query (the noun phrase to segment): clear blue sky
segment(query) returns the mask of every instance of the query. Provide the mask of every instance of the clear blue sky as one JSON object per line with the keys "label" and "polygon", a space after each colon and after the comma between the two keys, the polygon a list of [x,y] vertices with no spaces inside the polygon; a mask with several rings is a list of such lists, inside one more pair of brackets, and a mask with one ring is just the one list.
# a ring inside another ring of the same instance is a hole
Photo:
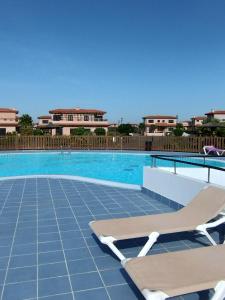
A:
{"label": "clear blue sky", "polygon": [[142,116],[149,114],[178,114],[183,119],[193,115],[203,114],[212,108],[225,109],[225,0],[12,0],[0,0],[0,107],[17,107],[21,113],[30,113],[33,117],[47,113],[50,108],[65,107],[99,108],[108,111],[107,117],[112,121],[118,121],[122,116],[127,121],[141,121]]}

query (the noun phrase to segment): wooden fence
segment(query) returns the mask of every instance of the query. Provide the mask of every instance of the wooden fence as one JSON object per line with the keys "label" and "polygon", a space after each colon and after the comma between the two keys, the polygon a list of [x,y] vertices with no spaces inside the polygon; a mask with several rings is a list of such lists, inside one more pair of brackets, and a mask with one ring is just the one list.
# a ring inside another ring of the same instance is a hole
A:
{"label": "wooden fence", "polygon": [[49,149],[58,150],[62,149],[81,150],[136,150],[143,151],[147,150],[160,151],[172,151],[195,152],[201,152],[204,145],[213,145],[219,148],[225,149],[225,138],[215,137],[151,137],[137,136],[133,137],[125,136],[123,137],[99,136],[36,136],[5,136],[0,138],[0,150],[51,150]]}

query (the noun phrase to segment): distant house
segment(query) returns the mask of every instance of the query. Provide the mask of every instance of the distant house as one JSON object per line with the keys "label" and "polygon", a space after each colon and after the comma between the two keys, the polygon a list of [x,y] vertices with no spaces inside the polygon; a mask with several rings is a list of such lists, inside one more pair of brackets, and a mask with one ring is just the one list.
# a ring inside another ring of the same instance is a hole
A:
{"label": "distant house", "polygon": [[88,129],[92,132],[97,128],[101,127],[107,131],[109,124],[107,120],[103,118],[103,117],[106,112],[100,110],[92,109],[70,108],[72,109],[58,109],[50,110],[48,116],[39,116],[39,122],[37,127],[48,133],[52,135],[70,135],[72,130],[76,128],[82,127]]}
{"label": "distant house", "polygon": [[52,135],[52,123],[51,121],[52,119],[50,115],[42,115],[44,116],[39,116],[38,119],[38,125],[37,123],[36,128],[40,129],[46,134]]}
{"label": "distant house", "polygon": [[172,130],[176,127],[177,123],[177,116],[159,115],[149,115],[142,118],[144,119],[145,129],[144,135],[149,136],[165,136],[170,134]]}
{"label": "distant house", "polygon": [[194,127],[198,127],[203,125],[204,120],[206,120],[206,117],[202,116],[195,116],[191,118],[191,126]]}
{"label": "distant house", "polygon": [[183,125],[183,126],[185,130],[189,129],[189,128],[191,125],[191,121],[190,120],[187,120],[179,122]]}
{"label": "distant house", "polygon": [[117,123],[110,123],[109,126],[109,128],[118,128],[119,124]]}
{"label": "distant house", "polygon": [[47,116],[39,116],[38,119],[38,125],[48,125],[51,121],[51,116],[49,115],[45,115]]}
{"label": "distant house", "polygon": [[18,118],[17,116],[18,112],[16,109],[8,108],[0,108],[0,136],[5,135],[8,133],[12,133],[17,131],[18,125]]}
{"label": "distant house", "polygon": [[213,119],[217,119],[222,122],[225,122],[225,110],[212,110],[212,111],[205,114],[206,115],[209,122]]}

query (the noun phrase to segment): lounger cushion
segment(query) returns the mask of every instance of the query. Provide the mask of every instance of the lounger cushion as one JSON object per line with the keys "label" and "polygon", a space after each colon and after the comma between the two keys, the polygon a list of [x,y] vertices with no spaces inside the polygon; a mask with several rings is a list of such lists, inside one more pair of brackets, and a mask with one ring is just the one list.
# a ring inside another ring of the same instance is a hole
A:
{"label": "lounger cushion", "polygon": [[132,259],[126,262],[125,267],[126,270],[141,292],[145,289],[152,291],[161,291],[171,297],[199,291],[214,288],[219,280],[225,280],[225,266],[224,262],[225,256],[225,245],[220,245],[218,246],[213,246],[195,249],[149,256]]}
{"label": "lounger cushion", "polygon": [[142,237],[147,236],[152,232],[156,231],[161,234],[181,232],[194,230],[198,225],[206,223],[218,215],[225,207],[225,190],[215,187],[211,187],[202,190],[186,207],[176,212],[163,214],[141,216],[137,217],[123,218],[107,220],[101,220],[92,222],[90,225],[92,229],[97,236],[111,236],[118,240]]}

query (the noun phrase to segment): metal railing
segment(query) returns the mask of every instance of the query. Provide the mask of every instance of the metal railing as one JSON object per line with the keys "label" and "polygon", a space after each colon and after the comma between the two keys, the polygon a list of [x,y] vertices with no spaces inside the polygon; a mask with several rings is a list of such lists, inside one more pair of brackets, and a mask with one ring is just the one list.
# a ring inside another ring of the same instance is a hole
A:
{"label": "metal railing", "polygon": [[[212,156],[200,155],[170,155],[172,156],[166,155],[151,155],[152,159],[152,167],[157,167],[157,160],[160,160],[173,162],[173,166],[174,174],[177,174],[177,164],[184,164],[199,167],[203,168],[207,168],[207,183],[210,183],[211,169],[220,171],[225,172],[225,168],[217,167],[218,166],[209,165],[206,161],[206,159],[210,160],[211,159],[217,158],[217,159],[221,157],[217,156],[214,155]],[[203,163],[201,163],[189,161],[182,160],[182,158],[190,159],[193,158],[201,158],[203,159]]]}

